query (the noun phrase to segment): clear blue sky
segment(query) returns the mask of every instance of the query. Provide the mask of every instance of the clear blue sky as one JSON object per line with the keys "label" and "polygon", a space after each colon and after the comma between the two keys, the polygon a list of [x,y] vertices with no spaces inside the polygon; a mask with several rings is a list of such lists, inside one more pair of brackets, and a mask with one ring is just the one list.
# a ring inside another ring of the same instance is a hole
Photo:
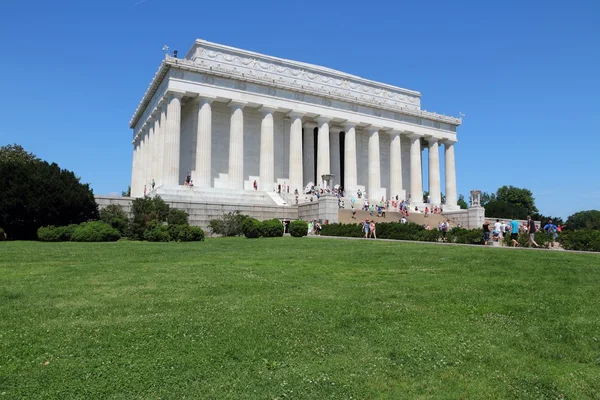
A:
{"label": "clear blue sky", "polygon": [[424,109],[451,115],[467,114],[459,130],[456,150],[458,191],[466,196],[473,187],[492,192],[504,184],[530,188],[542,213],[564,217],[581,209],[600,209],[600,0],[579,1],[368,1],[201,1],[183,0],[166,2],[157,0],[37,1],[4,1],[0,17],[1,56],[0,145],[16,142],[42,158],[74,171],[100,195],[125,190],[130,182],[132,149],[128,122],[163,57],[162,46],[166,44],[184,54],[197,37],[276,56],[327,66],[374,80],[420,91]]}

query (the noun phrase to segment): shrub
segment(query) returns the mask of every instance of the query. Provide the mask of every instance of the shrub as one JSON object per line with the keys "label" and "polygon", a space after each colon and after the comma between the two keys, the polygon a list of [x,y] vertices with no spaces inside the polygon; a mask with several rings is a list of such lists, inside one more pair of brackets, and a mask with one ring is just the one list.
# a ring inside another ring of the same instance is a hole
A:
{"label": "shrub", "polygon": [[220,218],[214,219],[210,221],[208,226],[212,234],[224,236],[240,236],[244,234],[242,229],[242,225],[247,216],[239,213],[239,210],[234,212],[224,213]]}
{"label": "shrub", "polygon": [[129,221],[127,215],[121,206],[116,204],[111,204],[100,210],[100,220],[110,225],[114,228],[118,230],[122,236],[129,236]]}
{"label": "shrub", "polygon": [[169,231],[167,226],[155,220],[149,224],[148,228],[144,231],[143,238],[148,241],[153,242],[167,242],[170,240],[170,236]]}
{"label": "shrub", "polygon": [[251,217],[247,217],[242,224],[242,229],[243,233],[246,238],[256,238],[260,237],[262,224],[261,226],[261,222]]}
{"label": "shrub", "polygon": [[440,240],[442,236],[442,232],[436,229],[428,230],[424,229],[424,230],[418,233],[417,236],[417,240],[422,241],[432,242],[436,242]]}
{"label": "shrub", "polygon": [[600,229],[600,210],[588,210],[578,212],[568,217],[566,224],[569,230],[590,229]]}
{"label": "shrub", "polygon": [[189,225],[189,219],[188,221],[189,216],[187,212],[183,210],[175,209],[170,209],[167,216],[167,223],[170,225]]}
{"label": "shrub", "polygon": [[0,241],[6,240],[7,239],[7,235],[6,234],[2,228],[0,228]]}
{"label": "shrub", "polygon": [[105,242],[116,241],[120,239],[121,235],[118,230],[106,223],[101,221],[93,221],[80,224],[75,228],[71,237],[71,240],[77,242]]}
{"label": "shrub", "polygon": [[452,243],[467,244],[475,244],[484,245],[484,239],[482,230],[478,229],[452,228],[447,234],[447,241]]}
{"label": "shrub", "polygon": [[181,240],[181,236],[185,236],[185,229],[187,225],[169,225],[167,226],[167,230],[169,237],[169,239],[173,241],[179,241]]}
{"label": "shrub", "polygon": [[132,213],[131,234],[132,238],[140,240],[144,238],[144,234],[145,232],[153,221],[165,222],[169,213],[169,206],[158,196],[154,197],[146,197],[134,199],[132,203]]}
{"label": "shrub", "polygon": [[307,236],[308,232],[308,226],[307,222],[300,220],[295,220],[297,221],[292,221],[289,226],[289,231],[291,236],[296,237],[300,237]]}
{"label": "shrub", "polygon": [[283,236],[284,232],[284,227],[280,220],[276,219],[272,219],[270,220],[266,220],[261,222],[261,229],[260,227],[262,237],[279,237]]}
{"label": "shrub", "polygon": [[583,229],[582,230],[563,232],[559,235],[559,241],[564,249],[569,250],[589,251],[600,252],[600,230]]}
{"label": "shrub", "polygon": [[58,227],[51,226],[43,227],[39,228],[37,232],[38,240],[46,242],[53,242],[70,241],[74,232],[78,225],[72,224],[71,225]]}
{"label": "shrub", "polygon": [[200,227],[194,226],[189,226],[189,225],[184,227],[180,232],[180,240],[184,242],[197,241],[203,241],[205,236],[204,231]]}

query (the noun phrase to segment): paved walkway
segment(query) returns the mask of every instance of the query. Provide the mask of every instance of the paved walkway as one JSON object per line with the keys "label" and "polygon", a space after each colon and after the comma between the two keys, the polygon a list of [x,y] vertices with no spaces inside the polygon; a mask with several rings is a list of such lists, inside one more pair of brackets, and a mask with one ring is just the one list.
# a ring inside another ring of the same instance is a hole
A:
{"label": "paved walkway", "polygon": [[509,246],[494,246],[490,245],[486,246],[473,244],[465,244],[441,242],[412,241],[408,240],[384,239],[366,239],[363,237],[341,237],[333,236],[309,235],[306,237],[313,238],[348,240],[378,241],[384,242],[405,243],[428,244],[444,246],[459,246],[483,248],[504,249],[538,251],[568,253],[600,255],[599,252],[584,251],[568,250],[558,247],[548,249],[544,248],[515,247]]}

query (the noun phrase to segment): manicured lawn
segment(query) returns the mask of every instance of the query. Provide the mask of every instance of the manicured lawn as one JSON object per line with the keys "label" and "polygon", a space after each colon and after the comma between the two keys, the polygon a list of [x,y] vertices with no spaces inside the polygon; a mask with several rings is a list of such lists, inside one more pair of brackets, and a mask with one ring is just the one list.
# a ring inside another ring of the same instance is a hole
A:
{"label": "manicured lawn", "polygon": [[13,242],[0,242],[0,398],[74,398],[165,399],[178,398],[235,399],[466,398],[600,399],[600,255],[348,240],[283,238],[275,239],[210,239],[202,243],[162,244],[123,242],[102,244]]}

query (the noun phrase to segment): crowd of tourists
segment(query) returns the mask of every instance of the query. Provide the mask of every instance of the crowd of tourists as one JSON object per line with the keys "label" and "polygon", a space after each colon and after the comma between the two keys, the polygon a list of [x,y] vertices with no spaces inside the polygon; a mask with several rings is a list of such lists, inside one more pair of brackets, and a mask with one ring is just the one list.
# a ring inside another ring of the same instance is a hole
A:
{"label": "crowd of tourists", "polygon": [[[513,247],[519,247],[518,237],[519,233],[527,233],[529,246],[540,247],[535,240],[535,233],[541,229],[529,215],[526,222],[522,223],[514,219],[507,223],[506,221],[498,219],[491,225],[489,220],[486,220],[483,225],[484,243],[486,245],[490,242],[500,242],[510,235],[511,241]],[[551,219],[547,224],[542,227],[543,231],[549,235],[550,242],[550,246],[554,248],[554,242],[562,231],[562,226],[553,224]]]}

